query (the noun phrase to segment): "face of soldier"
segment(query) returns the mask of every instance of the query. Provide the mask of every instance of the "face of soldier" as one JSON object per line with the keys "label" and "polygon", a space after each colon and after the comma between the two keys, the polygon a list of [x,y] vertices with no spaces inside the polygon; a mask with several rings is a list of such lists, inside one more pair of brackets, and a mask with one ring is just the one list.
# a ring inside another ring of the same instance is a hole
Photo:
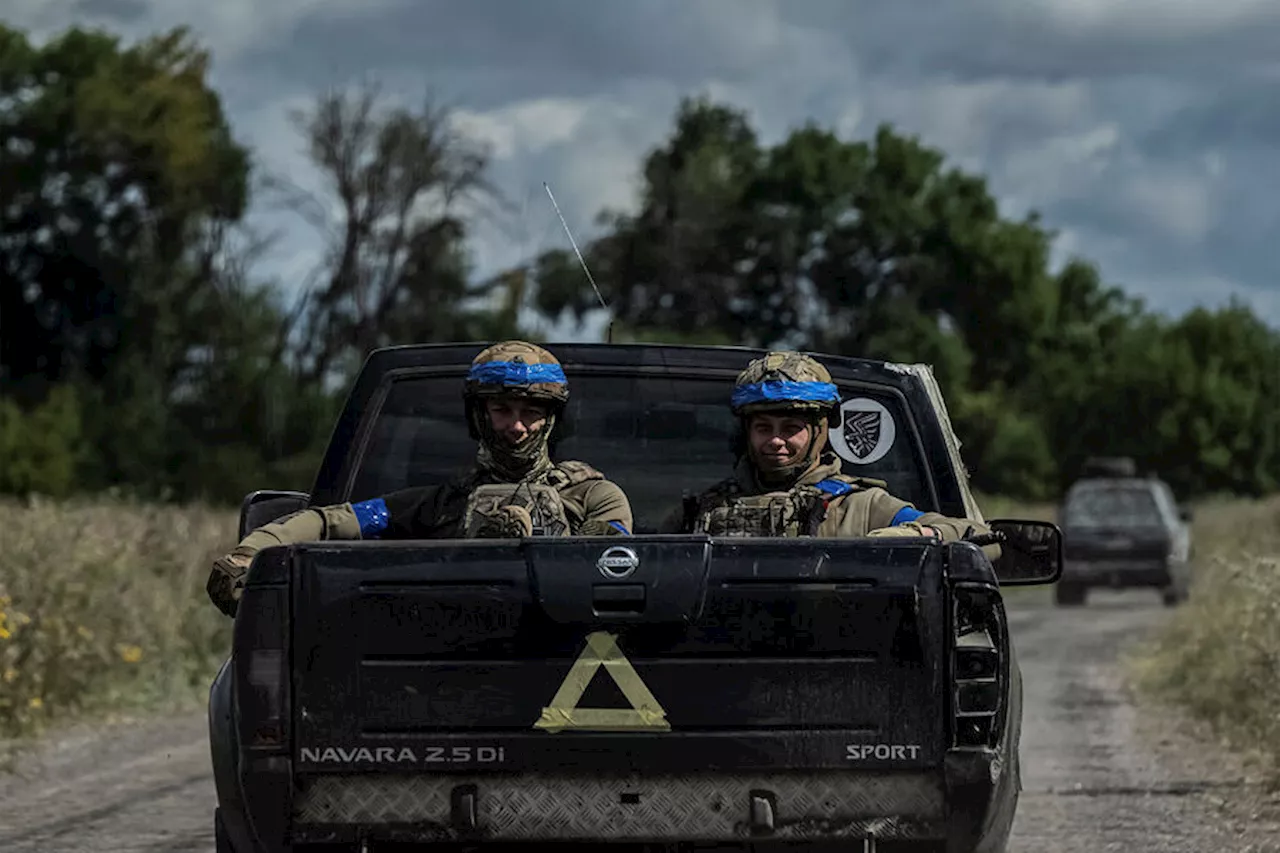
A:
{"label": "face of soldier", "polygon": [[748,437],[756,465],[765,470],[780,469],[798,463],[804,456],[812,436],[811,425],[803,419],[787,415],[757,414],[751,417],[748,429]]}
{"label": "face of soldier", "polygon": [[548,414],[546,407],[535,402],[518,398],[499,397],[486,400],[488,417],[494,432],[511,446],[516,447],[545,426]]}

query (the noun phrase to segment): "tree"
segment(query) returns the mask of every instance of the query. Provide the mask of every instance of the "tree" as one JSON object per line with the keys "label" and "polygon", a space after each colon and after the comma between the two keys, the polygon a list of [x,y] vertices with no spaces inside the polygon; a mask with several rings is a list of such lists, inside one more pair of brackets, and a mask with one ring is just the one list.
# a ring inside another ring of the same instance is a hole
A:
{"label": "tree", "polygon": [[[632,215],[606,211],[599,217],[610,231],[586,250],[589,265],[618,324],[641,334],[645,330],[694,337],[706,330],[739,340],[752,336],[746,323],[755,318],[742,303],[736,265],[745,251],[743,226],[751,223],[745,197],[758,171],[761,154],[754,132],[741,112],[702,101],[685,100],[677,114],[675,131],[666,145],[648,155],[643,165],[644,182],[639,213]],[[543,254],[533,269],[539,308],[554,317],[568,310],[579,322],[599,305],[572,253],[556,250]]]}
{"label": "tree", "polygon": [[1132,456],[1146,469],[1160,472],[1176,488],[1187,494],[1221,493],[1267,494],[1280,486],[1280,337],[1246,307],[1235,300],[1221,310],[1195,309],[1174,322],[1155,317],[1145,318],[1120,341],[1115,357],[1095,387],[1075,425],[1085,446],[1103,448],[1107,453]]}
{"label": "tree", "polygon": [[204,84],[209,60],[181,28],[124,48],[114,36],[74,28],[38,49],[17,32],[0,27],[0,123],[7,143],[0,151],[0,273],[0,378],[29,398],[40,398],[49,384],[64,378],[102,379],[126,350],[133,349],[160,372],[172,375],[181,369],[190,335],[198,334],[199,322],[174,321],[200,299],[222,226],[239,218],[246,204],[248,153],[232,139],[216,95]]}
{"label": "tree", "polygon": [[176,430],[172,405],[222,326],[243,321],[218,285],[228,237],[247,205],[249,152],[234,141],[217,95],[205,84],[210,58],[181,27],[127,46],[108,33],[73,28],[38,48],[17,31],[0,28],[0,122],[7,144],[0,149],[0,238],[0,379],[9,401],[27,410],[37,406],[57,388],[71,382],[82,405],[84,442],[95,449],[76,473],[82,484],[136,483],[151,488],[166,478]]}
{"label": "tree", "polygon": [[500,286],[514,286],[509,279],[474,286],[464,243],[467,230],[458,210],[464,203],[498,198],[486,175],[488,150],[452,129],[448,110],[428,102],[418,111],[382,104],[379,86],[369,83],[351,92],[332,91],[318,97],[312,109],[292,114],[335,205],[278,178],[273,185],[285,191],[286,203],[320,230],[328,242],[323,263],[316,273],[321,284],[294,309],[301,322],[300,363],[304,376],[311,381],[346,375],[373,348],[397,343],[466,339],[493,328],[495,313],[474,305]]}
{"label": "tree", "polygon": [[[1032,217],[1016,223],[1002,218],[982,179],[945,167],[943,154],[882,126],[871,141],[847,141],[810,122],[773,147],[762,148],[742,112],[703,100],[685,100],[677,110],[673,135],[645,159],[643,188],[635,215],[603,214],[608,232],[588,248],[589,261],[621,326],[656,339],[713,339],[755,346],[793,346],[868,357],[933,363],[950,399],[983,389],[989,397],[980,405],[956,405],[957,420],[967,433],[987,435],[975,444],[993,446],[1041,430],[1036,416],[1022,415],[1001,426],[1024,376],[1026,352],[1051,340],[1056,281],[1046,270],[1050,240]],[[580,320],[595,302],[566,252],[552,252],[538,260],[538,300],[548,314],[571,310]],[[1003,455],[999,464],[975,466],[979,485],[994,487],[1040,481],[1057,473],[1052,461],[1035,451]]]}

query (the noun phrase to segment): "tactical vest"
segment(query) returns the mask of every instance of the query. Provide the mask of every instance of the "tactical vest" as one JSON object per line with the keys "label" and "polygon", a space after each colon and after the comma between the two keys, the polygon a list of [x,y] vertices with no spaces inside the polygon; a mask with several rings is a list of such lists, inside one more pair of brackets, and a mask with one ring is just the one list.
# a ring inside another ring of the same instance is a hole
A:
{"label": "tactical vest", "polygon": [[692,513],[694,517],[691,532],[720,537],[781,537],[814,536],[825,517],[828,503],[831,499],[851,493],[858,488],[859,481],[842,478],[829,478],[812,485],[800,485],[786,491],[768,492],[756,495],[743,495],[735,480],[728,481]]}
{"label": "tactical vest", "polygon": [[481,485],[474,489],[468,497],[463,519],[463,535],[468,538],[475,538],[481,535],[494,517],[496,508],[506,505],[517,505],[527,510],[533,522],[532,536],[561,536],[569,534],[570,525],[559,491],[553,487],[544,483],[520,482]]}
{"label": "tactical vest", "polygon": [[540,476],[515,483],[494,483],[475,486],[468,496],[463,515],[462,528],[464,538],[475,538],[482,534],[497,508],[504,505],[518,505],[528,511],[533,523],[532,536],[563,536],[572,534],[584,517],[584,508],[576,501],[566,500],[563,490],[578,483],[605,478],[600,472],[582,462],[566,461],[555,466]]}

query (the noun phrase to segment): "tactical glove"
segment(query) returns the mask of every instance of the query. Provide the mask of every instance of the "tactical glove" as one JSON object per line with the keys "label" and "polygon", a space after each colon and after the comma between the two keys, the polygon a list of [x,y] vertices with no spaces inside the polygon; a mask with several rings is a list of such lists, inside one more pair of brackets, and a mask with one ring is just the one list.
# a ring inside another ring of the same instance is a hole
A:
{"label": "tactical glove", "polygon": [[936,539],[941,539],[940,535],[936,529],[922,525],[917,522],[905,522],[898,525],[870,530],[865,536],[870,537],[924,537]]}
{"label": "tactical glove", "polygon": [[532,536],[533,525],[531,516],[527,509],[518,505],[511,504],[498,507],[494,511],[484,514],[475,535],[480,538],[520,538]]}
{"label": "tactical glove", "polygon": [[208,595],[213,602],[224,614],[234,617],[240,600],[248,568],[252,561],[252,556],[233,552],[215,560],[206,587]]}

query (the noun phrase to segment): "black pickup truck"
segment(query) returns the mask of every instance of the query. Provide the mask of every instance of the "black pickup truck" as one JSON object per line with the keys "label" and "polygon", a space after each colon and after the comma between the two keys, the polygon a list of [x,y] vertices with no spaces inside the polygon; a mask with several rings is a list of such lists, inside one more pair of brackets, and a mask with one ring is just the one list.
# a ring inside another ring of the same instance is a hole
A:
{"label": "black pickup truck", "polygon": [[[656,848],[835,844],[841,850],[999,851],[1005,847],[1018,800],[1022,687],[1000,592],[1004,584],[1053,583],[1061,571],[1061,533],[1039,521],[990,521],[1003,550],[994,567],[977,544],[912,539],[720,538],[654,533],[658,521],[690,492],[722,479],[732,468],[730,386],[755,349],[653,345],[553,345],[571,382],[572,398],[555,456],[595,464],[628,493],[635,515],[634,536],[502,540],[317,542],[263,549],[254,560],[235,622],[231,655],[212,685],[209,712],[217,797],[214,820],[219,853],[424,850],[575,842]],[[460,383],[480,343],[394,347],[373,352],[353,385],[310,493],[259,491],[245,498],[240,534],[301,507],[367,499],[406,486],[440,482],[475,457],[463,418]],[[943,402],[928,367],[816,355],[831,371],[845,401],[831,440],[848,473],[874,478],[919,508],[979,519]]]}

